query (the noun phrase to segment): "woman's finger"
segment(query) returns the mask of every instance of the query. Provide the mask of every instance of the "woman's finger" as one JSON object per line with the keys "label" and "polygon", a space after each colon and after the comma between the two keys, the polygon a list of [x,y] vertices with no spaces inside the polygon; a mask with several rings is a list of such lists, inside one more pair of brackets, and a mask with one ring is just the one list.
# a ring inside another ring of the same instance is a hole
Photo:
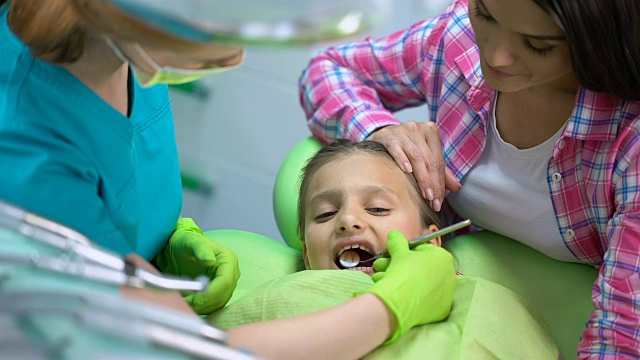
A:
{"label": "woman's finger", "polygon": [[384,143],[379,141],[387,150],[401,169],[407,173],[413,173],[414,169],[409,159],[406,154],[403,146],[403,142],[393,135],[387,139],[383,139]]}
{"label": "woman's finger", "polygon": [[[402,124],[385,127],[371,134],[368,139],[383,144],[399,166],[406,172],[412,172],[417,180],[422,196],[431,202],[431,206],[439,211],[444,195],[446,178],[445,177],[444,161],[439,136],[435,123],[410,121]],[[451,183],[454,188],[455,183]]]}
{"label": "woman's finger", "polygon": [[430,172],[430,165],[435,157],[428,142],[430,137],[424,135],[428,132],[433,130],[428,128],[427,123],[418,123],[414,121],[406,123],[410,140],[404,148],[414,168],[414,176],[418,184],[422,197],[431,202],[435,199],[436,192],[434,190],[435,187],[439,186],[437,173]]}
{"label": "woman's finger", "polygon": [[440,211],[445,192],[445,163],[442,150],[442,147],[437,129],[437,125],[432,122],[425,122],[423,127],[425,139],[429,147],[430,152],[425,160],[433,194],[433,198],[430,206],[436,211]]}
{"label": "woman's finger", "polygon": [[449,168],[445,166],[445,188],[452,192],[456,192],[460,190],[461,189],[461,185],[458,179],[454,174]]}

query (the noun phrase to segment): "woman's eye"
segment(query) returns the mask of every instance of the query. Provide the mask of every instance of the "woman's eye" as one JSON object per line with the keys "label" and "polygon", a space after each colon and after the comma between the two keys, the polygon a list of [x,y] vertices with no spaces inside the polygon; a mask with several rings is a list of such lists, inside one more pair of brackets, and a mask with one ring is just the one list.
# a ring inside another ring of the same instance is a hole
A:
{"label": "woman's eye", "polygon": [[530,43],[528,39],[524,38],[523,41],[524,45],[528,51],[529,51],[537,55],[544,56],[550,53],[555,47],[556,46],[550,46],[543,48],[539,48],[534,46]]}
{"label": "woman's eye", "polygon": [[336,211],[332,211],[328,212],[325,212],[318,215],[313,219],[317,220],[325,220],[335,215]]}

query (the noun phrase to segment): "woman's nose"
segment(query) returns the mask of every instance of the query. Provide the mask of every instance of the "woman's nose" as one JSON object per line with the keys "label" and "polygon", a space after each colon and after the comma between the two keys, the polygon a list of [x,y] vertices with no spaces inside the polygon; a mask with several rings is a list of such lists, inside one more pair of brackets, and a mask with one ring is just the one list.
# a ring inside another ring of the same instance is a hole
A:
{"label": "woman's nose", "polygon": [[513,49],[511,34],[504,33],[500,31],[496,31],[487,38],[484,48],[484,59],[491,67],[496,68],[511,66],[515,61],[515,57]]}

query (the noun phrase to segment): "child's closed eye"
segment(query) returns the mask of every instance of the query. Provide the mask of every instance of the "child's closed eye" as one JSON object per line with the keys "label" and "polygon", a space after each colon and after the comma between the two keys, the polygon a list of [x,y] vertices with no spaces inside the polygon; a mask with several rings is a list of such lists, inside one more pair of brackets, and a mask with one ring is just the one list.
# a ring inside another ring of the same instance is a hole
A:
{"label": "child's closed eye", "polygon": [[368,208],[367,211],[375,215],[383,215],[388,214],[391,210],[387,208],[378,207],[374,207],[372,208]]}
{"label": "child's closed eye", "polygon": [[314,220],[319,221],[324,221],[329,219],[335,215],[337,211],[327,211],[329,212],[324,212],[319,214],[314,217]]}

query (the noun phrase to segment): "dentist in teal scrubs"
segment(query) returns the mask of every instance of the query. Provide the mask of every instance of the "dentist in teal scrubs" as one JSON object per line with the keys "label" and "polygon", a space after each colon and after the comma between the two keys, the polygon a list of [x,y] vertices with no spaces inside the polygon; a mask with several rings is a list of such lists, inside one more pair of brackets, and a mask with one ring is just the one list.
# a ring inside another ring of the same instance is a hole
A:
{"label": "dentist in teal scrubs", "polygon": [[[183,83],[239,65],[243,57],[242,48],[192,43],[170,37],[139,22],[132,22],[103,1],[75,1],[58,0],[36,1],[2,1],[0,16],[0,198],[75,229],[103,247],[125,256],[134,263],[141,265],[153,260],[161,271],[179,275],[209,275],[212,281],[207,291],[188,296],[186,300],[197,313],[207,314],[223,306],[231,296],[240,274],[236,254],[206,238],[191,219],[181,218],[182,194],[172,111],[166,83]],[[78,3],[77,13],[71,3]],[[100,16],[108,16],[108,23]]]}

